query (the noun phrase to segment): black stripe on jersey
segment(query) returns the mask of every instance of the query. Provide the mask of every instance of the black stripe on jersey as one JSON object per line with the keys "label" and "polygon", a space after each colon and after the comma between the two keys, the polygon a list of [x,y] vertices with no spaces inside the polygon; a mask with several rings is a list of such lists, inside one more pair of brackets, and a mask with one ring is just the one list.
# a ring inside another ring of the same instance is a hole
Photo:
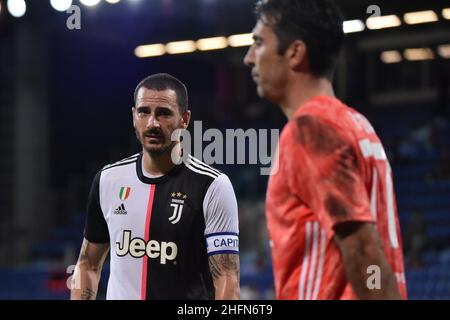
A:
{"label": "black stripe on jersey", "polygon": [[133,155],[129,157],[125,158],[111,164],[105,166],[105,167],[114,166],[118,164],[119,164],[130,161],[131,160],[137,159],[139,155],[139,153],[134,155]]}
{"label": "black stripe on jersey", "polygon": [[214,179],[215,179],[219,176],[214,173],[212,173],[208,171],[203,170],[197,167],[195,167],[189,162],[185,162],[185,167],[194,172],[202,175],[206,175],[211,177]]}
{"label": "black stripe on jersey", "polygon": [[230,235],[239,236],[239,234],[234,232],[216,232],[218,233],[213,233],[205,235],[206,238],[214,236],[223,235]]}
{"label": "black stripe on jersey", "polygon": [[220,176],[222,173],[216,170],[211,167],[207,166],[209,165],[204,165],[194,162],[192,160],[188,163],[197,168],[201,170],[210,172],[215,175]]}
{"label": "black stripe on jersey", "polygon": [[112,164],[108,166],[105,166],[102,170],[102,171],[106,171],[105,170],[120,166],[131,164],[136,162],[137,160],[137,158],[134,159],[130,161],[124,162],[123,162],[115,164]]}
{"label": "black stripe on jersey", "polygon": [[133,158],[133,159],[138,157],[140,154],[141,153],[137,153],[137,154],[131,156],[123,159],[117,162],[117,163],[127,161],[125,160],[129,160]]}
{"label": "black stripe on jersey", "polygon": [[221,174],[221,173],[214,170],[210,167],[206,166],[208,165],[203,165],[196,163],[191,160],[187,162],[189,163],[188,164],[197,169],[206,172],[208,172],[216,176],[220,176]]}
{"label": "black stripe on jersey", "polygon": [[189,160],[185,162],[186,167],[193,171],[201,174],[210,176],[215,179],[215,178],[219,177],[219,174],[217,174],[211,170],[209,170],[200,166],[199,166],[191,161],[189,161]]}
{"label": "black stripe on jersey", "polygon": [[205,169],[209,169],[215,172],[215,173],[220,175],[223,174],[222,172],[214,168],[199,160],[195,158],[190,155],[189,154],[189,159],[194,163],[205,168]]}

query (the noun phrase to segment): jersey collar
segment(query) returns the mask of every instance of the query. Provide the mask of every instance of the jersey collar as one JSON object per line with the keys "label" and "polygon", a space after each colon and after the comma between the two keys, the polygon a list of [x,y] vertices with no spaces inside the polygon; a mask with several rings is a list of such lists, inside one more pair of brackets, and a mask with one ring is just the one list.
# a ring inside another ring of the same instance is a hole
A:
{"label": "jersey collar", "polygon": [[184,164],[175,165],[175,167],[171,169],[168,173],[162,176],[155,178],[151,178],[144,175],[142,171],[142,163],[143,153],[141,152],[138,157],[137,161],[136,162],[136,172],[139,180],[144,183],[147,184],[156,184],[164,182],[172,177],[176,175],[183,165]]}

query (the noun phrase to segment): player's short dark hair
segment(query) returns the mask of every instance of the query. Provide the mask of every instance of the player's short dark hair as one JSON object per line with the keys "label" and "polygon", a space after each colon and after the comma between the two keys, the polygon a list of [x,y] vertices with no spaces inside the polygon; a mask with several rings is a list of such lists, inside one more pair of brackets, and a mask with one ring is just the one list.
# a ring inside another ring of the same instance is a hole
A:
{"label": "player's short dark hair", "polygon": [[139,89],[143,87],[152,90],[161,91],[170,89],[175,91],[179,108],[181,114],[188,109],[188,96],[187,89],[184,83],[175,77],[169,74],[165,73],[157,73],[149,76],[142,80],[137,86],[134,92],[134,102],[136,105],[137,96]]}
{"label": "player's short dark hair", "polygon": [[278,38],[279,43],[278,48],[278,53],[283,54],[292,42],[298,39],[304,41],[307,47],[307,55],[311,71],[311,73],[317,76],[325,76],[331,79],[343,44],[344,35],[343,30],[343,20],[340,11],[334,2],[330,0],[260,0],[256,5],[255,15],[262,22],[271,27]]}

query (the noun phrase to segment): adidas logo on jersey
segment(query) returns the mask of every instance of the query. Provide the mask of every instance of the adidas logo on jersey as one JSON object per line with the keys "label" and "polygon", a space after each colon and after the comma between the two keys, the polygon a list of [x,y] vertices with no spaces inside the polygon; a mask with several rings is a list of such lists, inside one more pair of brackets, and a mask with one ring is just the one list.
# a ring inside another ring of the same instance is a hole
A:
{"label": "adidas logo on jersey", "polygon": [[125,215],[127,214],[127,212],[123,203],[120,206],[115,209],[114,214]]}

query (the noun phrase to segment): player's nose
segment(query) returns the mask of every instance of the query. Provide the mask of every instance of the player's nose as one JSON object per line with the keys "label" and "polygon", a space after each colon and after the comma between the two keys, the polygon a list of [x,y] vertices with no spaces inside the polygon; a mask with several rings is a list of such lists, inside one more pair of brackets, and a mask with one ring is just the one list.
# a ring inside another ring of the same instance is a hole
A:
{"label": "player's nose", "polygon": [[254,47],[252,46],[251,45],[247,52],[244,58],[244,62],[247,66],[252,67],[254,66]]}
{"label": "player's nose", "polygon": [[148,117],[147,126],[147,128],[158,127],[160,126],[160,124],[158,120],[154,115],[150,115],[150,117]]}

